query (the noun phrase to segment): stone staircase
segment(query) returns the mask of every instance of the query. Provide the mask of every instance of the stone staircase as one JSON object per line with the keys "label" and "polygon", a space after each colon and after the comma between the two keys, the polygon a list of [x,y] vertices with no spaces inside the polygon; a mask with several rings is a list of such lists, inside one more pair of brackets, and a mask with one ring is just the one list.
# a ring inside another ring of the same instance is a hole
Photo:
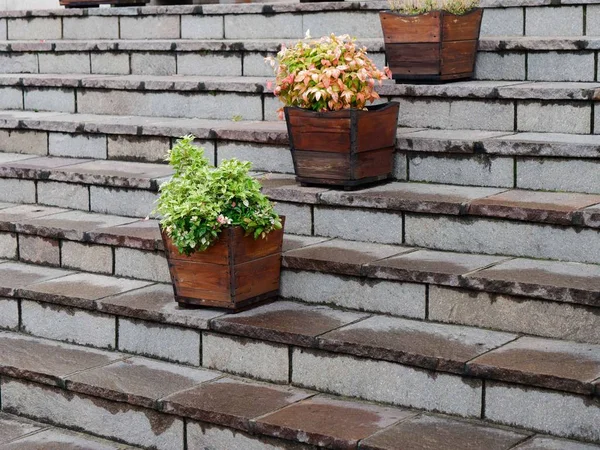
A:
{"label": "stone staircase", "polygon": [[[119,442],[113,443],[0,415],[0,448],[25,448],[45,433],[92,442],[85,448],[262,449],[357,448],[375,450],[551,449],[588,450],[600,448],[600,135],[598,62],[600,4],[497,0],[486,3],[476,81],[433,86],[384,84],[381,96],[401,102],[394,182],[353,192],[295,185],[284,123],[276,120],[277,102],[265,87],[270,74],[262,59],[310,30],[313,37],[332,32],[355,34],[380,64],[385,61],[377,13],[387,2],[292,3],[188,6],[0,13],[0,329],[0,395],[2,411]],[[172,174],[162,157],[177,136],[193,133],[215,163],[232,156],[252,161],[265,190],[287,217],[280,301],[233,316],[211,309],[183,310],[175,304],[156,219],[151,214],[159,185]]]}

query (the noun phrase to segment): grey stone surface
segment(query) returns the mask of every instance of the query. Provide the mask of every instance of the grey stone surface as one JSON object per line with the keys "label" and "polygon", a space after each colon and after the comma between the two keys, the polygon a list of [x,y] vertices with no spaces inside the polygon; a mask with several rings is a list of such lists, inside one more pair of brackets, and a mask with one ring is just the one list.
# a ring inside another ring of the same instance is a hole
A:
{"label": "grey stone surface", "polygon": [[6,19],[0,19],[0,39],[5,40],[3,39],[8,39],[7,34],[7,23]]}
{"label": "grey stone surface", "polygon": [[589,4],[586,9],[586,34],[590,36],[596,36],[600,35],[600,5],[595,5]]}
{"label": "grey stone surface", "polygon": [[594,160],[571,159],[567,160],[532,158],[519,158],[517,161],[517,186],[521,188],[531,189],[565,191],[591,193],[600,193],[600,161]]}
{"label": "grey stone surface", "polygon": [[598,447],[594,445],[578,442],[545,436],[536,436],[532,438],[514,448],[514,450],[596,450]]}
{"label": "grey stone surface", "polygon": [[107,146],[106,137],[101,135],[81,134],[55,133],[49,133],[49,154],[53,156],[61,156],[81,158],[107,159]]}
{"label": "grey stone surface", "polygon": [[202,366],[234,374],[280,383],[287,383],[289,378],[289,370],[290,364],[288,346],[240,337],[232,337],[205,332],[202,336]]}
{"label": "grey stone surface", "polygon": [[394,166],[392,175],[395,180],[403,181],[408,179],[408,159],[406,154],[401,153],[397,152],[394,156]]}
{"label": "grey stone surface", "polygon": [[224,35],[223,16],[217,16],[183,15],[181,18],[181,37],[184,39],[221,39],[225,37]]}
{"label": "grey stone surface", "polygon": [[91,211],[106,214],[112,214],[133,217],[146,217],[151,214],[154,208],[154,203],[157,197],[156,193],[150,191],[140,190],[132,190],[104,187],[90,186],[90,207]]}
{"label": "grey stone surface", "polygon": [[585,225],[597,228],[600,228],[600,204],[598,205],[592,206],[583,210],[581,213],[582,220]]}
{"label": "grey stone surface", "polygon": [[527,102],[519,102],[517,105],[517,131],[548,132],[561,133],[586,134],[591,132],[591,110],[589,104],[568,104],[564,103],[558,104],[543,104],[532,101]]}
{"label": "grey stone surface", "polygon": [[600,239],[598,239],[598,231],[590,229],[578,229],[547,225],[479,219],[475,220],[461,218],[421,216],[407,213],[405,219],[406,244],[435,249],[465,252],[508,255],[579,262],[600,263]]}
{"label": "grey stone surface", "polygon": [[0,201],[3,201],[17,203],[35,203],[35,182],[30,180],[10,179],[0,179]]}
{"label": "grey stone surface", "polygon": [[420,284],[373,280],[364,281],[359,278],[338,276],[305,271],[298,271],[283,270],[281,281],[281,296],[288,299],[295,299],[310,303],[325,304],[330,304],[346,308],[397,315],[412,318],[425,318],[426,299],[425,286]]}
{"label": "grey stone surface", "polygon": [[527,61],[527,68],[528,80],[541,81],[560,81],[589,82],[594,81],[595,75],[594,53],[541,52],[533,52],[528,54]]}
{"label": "grey stone surface", "polygon": [[115,349],[115,317],[64,307],[30,301],[22,300],[21,305],[22,324],[23,330],[36,336],[83,345],[111,349]]}
{"label": "grey stone surface", "polygon": [[0,56],[0,73],[38,73],[37,55],[33,53],[2,53]]}
{"label": "grey stone surface", "polygon": [[75,111],[75,95],[73,90],[68,88],[61,89],[41,88],[29,88],[25,90],[24,99],[24,103],[25,109],[37,111],[50,111],[74,113]]}
{"label": "grey stone surface", "polygon": [[32,18],[25,18],[11,19],[8,23],[8,40],[40,40],[61,39],[62,37],[61,21],[51,18],[34,17]]}
{"label": "grey stone surface", "polygon": [[587,397],[539,389],[527,388],[499,383],[486,383],[485,417],[489,420],[500,423],[532,429],[559,436],[600,442],[600,431],[597,426],[600,416],[600,405],[597,400],[592,400]]}
{"label": "grey stone surface", "polygon": [[470,417],[479,417],[481,410],[482,388],[480,382],[475,380],[468,381],[460,377],[438,372],[434,377],[432,372],[387,362],[351,357],[295,348],[292,355],[293,367],[292,382],[297,385],[346,396],[355,397],[373,401],[377,401]]}
{"label": "grey stone surface", "polygon": [[294,168],[291,153],[288,147],[268,146],[257,144],[231,142],[219,144],[217,157],[219,163],[224,159],[236,158],[245,161],[250,161],[254,170],[283,173],[294,173]]}
{"label": "grey stone surface", "polygon": [[111,53],[104,52],[100,53],[91,53],[91,72],[95,74],[112,74],[125,75],[130,74],[130,56],[126,53]]}
{"label": "grey stone surface", "polygon": [[277,38],[281,39],[290,38],[299,38],[303,37],[306,30],[303,29],[302,16],[289,14],[280,14],[272,16],[258,15],[228,15],[224,16],[224,37],[227,39],[258,39]]}
{"label": "grey stone surface", "polygon": [[429,293],[429,316],[430,320],[503,330],[512,332],[525,333],[552,338],[591,343],[600,343],[600,320],[593,309],[571,304],[526,299],[504,295],[453,289],[435,286],[431,286]]}
{"label": "grey stone surface", "polygon": [[179,38],[181,34],[180,27],[180,18],[176,15],[155,15],[151,16],[120,17],[120,29],[121,39],[175,39]]}
{"label": "grey stone surface", "polygon": [[163,253],[145,251],[141,250],[121,247],[122,248],[115,248],[115,275],[140,279],[146,279],[154,281],[170,283],[171,281],[167,262]]}
{"label": "grey stone surface", "polygon": [[132,53],[131,58],[131,74],[146,75],[167,76],[177,74],[177,68],[176,57],[174,54],[164,53]]}
{"label": "grey stone surface", "polygon": [[37,203],[87,211],[89,210],[89,194],[88,187],[84,185],[55,182],[43,182],[39,181],[37,187],[38,194]]}
{"label": "grey stone surface", "polygon": [[11,442],[3,446],[4,450],[20,450],[30,448],[34,448],[47,449],[51,448],[72,449],[107,450],[121,450],[134,449],[131,447],[110,441],[97,438],[91,436],[59,429],[54,429],[44,430],[40,432],[27,435]]}
{"label": "grey stone surface", "polygon": [[277,111],[284,106],[279,99],[272,95],[269,95],[264,98],[264,120],[269,121],[277,121],[282,119],[279,116]]}
{"label": "grey stone surface", "polygon": [[19,258],[21,261],[30,263],[54,266],[59,266],[61,260],[59,242],[58,240],[36,236],[26,235],[21,235],[19,238]]}
{"label": "grey stone surface", "polygon": [[514,162],[512,158],[481,155],[462,156],[458,155],[449,156],[441,155],[409,155],[409,172],[411,181],[416,181],[494,187],[512,187],[514,183]]}
{"label": "grey stone surface", "polygon": [[286,216],[285,231],[290,234],[311,235],[312,225],[312,218],[311,207],[308,205],[289,203],[276,203],[275,209],[278,214]]}
{"label": "grey stone surface", "polygon": [[[475,78],[482,80],[526,80],[526,70],[525,55],[517,53],[502,53],[478,52],[475,69]],[[529,57],[533,56],[535,54],[530,54]]]}
{"label": "grey stone surface", "polygon": [[269,64],[264,61],[265,57],[270,56],[276,56],[272,53],[262,53],[248,52],[244,54],[244,76],[260,76],[273,77],[274,73],[273,69]]}
{"label": "grey stone surface", "polygon": [[92,397],[71,394],[61,390],[14,380],[3,380],[3,407],[8,410],[41,420],[54,422],[66,427],[78,428],[90,433],[127,442],[127,443],[164,450],[170,450],[181,447],[183,441],[184,427],[182,420],[171,415],[164,415],[147,409],[125,406]]}
{"label": "grey stone surface", "polygon": [[88,272],[111,274],[113,269],[113,256],[111,246],[89,245],[71,241],[63,241],[61,249],[62,261],[62,266],[67,268],[78,269]]}
{"label": "grey stone surface", "polygon": [[7,152],[28,154],[44,156],[47,155],[48,149],[48,140],[47,133],[40,131],[34,131],[10,130],[0,129],[0,151]]}
{"label": "grey stone surface", "polygon": [[130,353],[198,366],[200,365],[200,353],[201,337],[199,331],[167,325],[131,319],[119,319],[119,350]]}
{"label": "grey stone surface", "polygon": [[525,25],[525,35],[530,36],[583,36],[583,6],[562,6],[560,7],[527,7],[525,13],[526,20]]}
{"label": "grey stone surface", "polygon": [[0,258],[16,259],[18,254],[18,246],[17,235],[12,233],[0,232]]}
{"label": "grey stone surface", "polygon": [[319,236],[332,237],[337,237],[345,239],[390,244],[402,244],[402,232],[403,224],[402,215],[398,213],[344,208],[329,208],[316,206],[314,212],[314,234]]}
{"label": "grey stone surface", "polygon": [[485,143],[486,152],[511,155],[514,154],[534,154],[538,156],[547,156],[597,158],[598,153],[598,147],[600,144],[600,136],[594,135],[578,135],[554,133],[531,133],[528,132],[488,139]]}
{"label": "grey stone surface", "polygon": [[522,8],[486,8],[483,15],[481,27],[481,36],[516,36],[523,35],[524,23],[524,16]]}
{"label": "grey stone surface", "polygon": [[22,93],[20,88],[6,87],[0,87],[0,108],[5,109],[23,109],[23,98]]}
{"label": "grey stone surface", "polygon": [[39,63],[39,69],[40,73],[51,74],[90,74],[91,72],[90,56],[86,53],[41,53],[38,55]]}
{"label": "grey stone surface", "polygon": [[171,146],[170,138],[164,137],[130,136],[127,135],[108,135],[108,158],[113,159],[128,160],[150,162],[163,162],[168,151]]}
{"label": "grey stone surface", "polygon": [[[211,53],[203,54],[186,52],[177,54],[177,73],[180,75],[199,75],[242,76],[242,59],[241,54],[215,53]],[[244,58],[244,70],[246,75],[261,76],[264,74],[248,72],[246,62],[248,58]]]}
{"label": "grey stone surface", "polygon": [[0,296],[0,329],[5,329],[14,330],[18,329],[19,325],[19,318],[18,303],[16,299],[2,298]]}
{"label": "grey stone surface", "polygon": [[[322,36],[327,36],[333,33],[338,35],[345,34],[359,38],[374,38],[383,39],[383,34],[378,14],[374,14],[371,12],[335,12],[308,14],[302,15],[302,27],[304,32],[310,29],[310,34],[315,38]],[[295,37],[303,37],[301,35]]]}
{"label": "grey stone surface", "polygon": [[81,18],[63,18],[63,38],[76,40],[80,39],[84,40],[99,39],[119,39],[119,17],[88,16]]}

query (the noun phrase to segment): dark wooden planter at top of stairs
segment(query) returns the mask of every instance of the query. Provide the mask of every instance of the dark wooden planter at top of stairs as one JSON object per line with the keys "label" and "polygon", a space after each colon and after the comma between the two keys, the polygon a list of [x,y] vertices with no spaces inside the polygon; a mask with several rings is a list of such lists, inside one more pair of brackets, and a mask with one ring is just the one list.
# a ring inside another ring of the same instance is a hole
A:
{"label": "dark wooden planter at top of stairs", "polygon": [[109,4],[109,5],[126,7],[127,6],[143,6],[150,2],[150,0],[60,0],[60,5],[69,8],[79,8],[96,7],[102,4]]}
{"label": "dark wooden planter at top of stairs", "polygon": [[283,233],[283,228],[269,233],[265,239],[260,238],[256,240],[251,236],[245,236],[242,227],[229,227],[222,232],[216,243],[203,252],[196,252],[189,256],[181,255],[163,230],[162,234],[176,301],[182,306],[187,307],[202,306],[224,308],[232,312],[243,310],[254,304],[260,303],[277,295],[279,290]]}
{"label": "dark wooden planter at top of stairs", "polygon": [[463,15],[456,15],[443,11],[436,11],[419,15],[405,15],[388,11],[379,13],[384,36],[385,50],[388,64],[395,80],[415,82],[440,82],[469,79],[473,77],[483,9],[477,8]]}
{"label": "dark wooden planter at top of stairs", "polygon": [[352,109],[327,112],[319,112],[293,107],[284,107],[296,176],[296,180],[304,185],[328,185],[339,186],[349,189],[390,178],[392,173],[399,107],[398,102],[390,102],[385,104],[370,106],[365,110]]}

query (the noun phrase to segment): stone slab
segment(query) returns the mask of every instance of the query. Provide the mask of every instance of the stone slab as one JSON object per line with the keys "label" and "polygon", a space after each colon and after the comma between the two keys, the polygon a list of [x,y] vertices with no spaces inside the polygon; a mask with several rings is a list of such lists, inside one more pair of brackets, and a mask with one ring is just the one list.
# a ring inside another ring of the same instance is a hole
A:
{"label": "stone slab", "polygon": [[0,265],[0,295],[5,296],[11,296],[16,289],[22,288],[32,284],[46,281],[72,274],[73,272],[58,269],[39,267],[13,262],[8,262]]}
{"label": "stone slab", "polygon": [[152,252],[129,248],[119,247],[115,249],[114,255],[115,259],[114,272],[115,276],[121,276],[130,278],[143,279],[165,283],[171,282],[171,277],[169,271],[168,264],[163,252]]}
{"label": "stone slab", "polygon": [[93,243],[107,245],[132,248],[136,248],[144,250],[155,250],[164,248],[160,232],[158,220],[141,220],[126,224],[99,228],[86,233],[86,237]]}
{"label": "stone slab", "polygon": [[38,424],[26,419],[2,413],[0,413],[0,444],[5,444],[22,436],[25,436],[29,434],[43,430],[48,427],[46,425]]}
{"label": "stone slab", "polygon": [[296,183],[295,177],[289,175],[270,173],[262,175],[258,175],[257,178],[260,182],[262,186],[262,192],[272,200],[286,202],[293,202],[311,204],[319,203],[321,194],[328,191],[328,188],[316,187],[303,187]]}
{"label": "stone slab", "polygon": [[397,139],[396,148],[400,150],[409,152],[446,153],[461,153],[470,154],[476,151],[477,145],[483,141],[496,137],[507,136],[507,132],[484,131],[478,130],[442,130],[430,129],[418,131],[420,129],[407,129],[406,131],[398,133]]}
{"label": "stone slab", "polygon": [[283,253],[293,250],[324,242],[331,240],[328,238],[317,237],[309,236],[300,236],[288,234],[285,234],[283,244]]}
{"label": "stone slab", "polygon": [[600,136],[594,135],[578,135],[559,133],[546,133],[524,132],[495,138],[491,138],[483,143],[486,152],[509,155],[520,155],[543,156],[595,158],[597,158],[599,153],[598,148],[600,145]]}
{"label": "stone slab", "polygon": [[517,158],[517,187],[527,189],[578,192],[594,194],[600,194],[600,160],[578,159],[558,160],[542,158]]}
{"label": "stone slab", "polygon": [[82,243],[70,241],[63,241],[61,247],[61,266],[66,268],[77,269],[88,272],[110,274],[112,274],[114,265],[113,256],[113,251],[110,247],[106,246],[82,244]]}
{"label": "stone slab", "polygon": [[514,448],[514,450],[597,450],[598,446],[574,441],[542,436],[536,436],[529,440]]}
{"label": "stone slab", "polygon": [[61,251],[59,241],[54,239],[35,236],[23,235],[19,239],[19,260],[30,263],[35,264],[54,266],[57,267],[61,265]]}
{"label": "stone slab", "polygon": [[19,327],[19,317],[18,302],[16,299],[0,298],[0,329],[17,330]]}
{"label": "stone slab", "polygon": [[157,217],[152,214],[159,194],[152,191],[137,189],[106,187],[90,186],[90,207],[91,211],[105,214],[111,214],[138,218],[147,217]]}
{"label": "stone slab", "polygon": [[4,450],[30,450],[38,448],[43,449],[78,450],[82,449],[91,450],[125,450],[129,449],[133,450],[135,448],[126,445],[97,438],[90,436],[63,430],[55,429],[49,429],[19,439],[10,443],[3,447]]}

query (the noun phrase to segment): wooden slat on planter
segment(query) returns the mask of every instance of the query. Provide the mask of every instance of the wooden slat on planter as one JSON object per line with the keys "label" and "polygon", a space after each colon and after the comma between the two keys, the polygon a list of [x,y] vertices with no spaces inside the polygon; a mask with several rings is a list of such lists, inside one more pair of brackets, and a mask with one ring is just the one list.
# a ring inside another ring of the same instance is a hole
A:
{"label": "wooden slat on planter", "polygon": [[414,43],[439,42],[441,34],[440,25],[440,21],[441,13],[436,11],[428,14],[418,15],[414,16],[404,15],[388,12],[380,12],[380,18],[383,29],[385,43]]}
{"label": "wooden slat on planter", "polygon": [[459,74],[467,73],[472,71],[474,66],[477,47],[477,40],[472,40],[470,41],[464,41],[446,42],[442,43],[442,72],[444,75]]}
{"label": "wooden slat on planter", "polygon": [[440,68],[441,60],[439,43],[410,43],[408,44],[386,44],[386,50],[389,67],[393,74],[430,74],[435,75],[440,73]]}

